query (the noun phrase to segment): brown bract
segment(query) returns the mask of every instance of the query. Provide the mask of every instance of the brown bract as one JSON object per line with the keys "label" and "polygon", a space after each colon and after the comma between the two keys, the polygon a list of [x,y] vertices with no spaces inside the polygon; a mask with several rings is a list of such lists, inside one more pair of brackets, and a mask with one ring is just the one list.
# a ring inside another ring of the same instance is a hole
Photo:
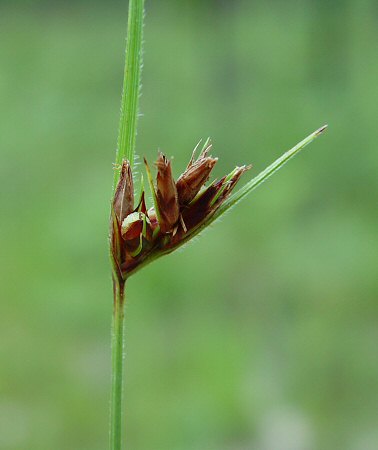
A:
{"label": "brown bract", "polygon": [[204,226],[230,194],[243,173],[252,166],[246,166],[236,167],[231,173],[217,181],[212,182],[208,187],[204,186],[218,159],[207,155],[212,145],[208,145],[196,160],[193,155],[186,169],[176,182],[172,176],[171,162],[160,152],[156,163],[157,171],[156,184],[153,183],[148,165],[145,161],[154,200],[154,207],[147,210],[145,202],[145,192],[142,192],[138,205],[134,208],[134,197],[132,175],[129,161],[124,161],[122,165],[119,182],[116,189],[112,205],[111,226],[111,246],[113,263],[117,276],[124,280],[144,262],[150,258],[154,258],[172,251],[191,238],[199,228]]}

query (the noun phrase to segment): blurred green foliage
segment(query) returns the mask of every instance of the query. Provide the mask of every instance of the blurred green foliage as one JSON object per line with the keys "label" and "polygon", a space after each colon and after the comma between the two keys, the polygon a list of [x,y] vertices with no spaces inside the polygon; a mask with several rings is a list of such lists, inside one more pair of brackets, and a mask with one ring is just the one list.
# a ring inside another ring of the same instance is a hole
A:
{"label": "blurred green foliage", "polygon": [[[176,175],[183,169],[197,140],[210,135],[214,142],[214,155],[220,156],[217,177],[237,164],[253,162],[255,173],[324,122],[331,124],[328,132],[194,244],[144,269],[129,281],[127,315],[126,437],[131,450],[371,450],[377,448],[377,296],[378,292],[377,201],[378,8],[375,0],[301,1],[173,1],[147,2],[143,91],[137,150],[152,161],[158,148],[173,156]],[[113,160],[117,133],[127,8],[126,2],[4,2],[0,2],[1,183],[1,201],[0,448],[6,450],[102,450],[107,447],[110,368],[111,283],[107,249],[107,234]]]}

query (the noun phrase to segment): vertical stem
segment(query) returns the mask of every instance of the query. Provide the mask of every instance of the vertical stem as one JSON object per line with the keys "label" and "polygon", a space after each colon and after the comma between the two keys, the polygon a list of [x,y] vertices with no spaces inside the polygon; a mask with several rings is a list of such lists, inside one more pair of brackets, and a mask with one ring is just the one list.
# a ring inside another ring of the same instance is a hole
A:
{"label": "vertical stem", "polygon": [[[142,52],[143,28],[144,0],[129,0],[129,10],[126,49],[124,76],[119,129],[116,159],[116,164],[120,165],[123,159],[128,159],[133,167],[137,126],[139,97],[141,76]],[[114,189],[118,181],[118,174],[116,170],[114,181]]]}
{"label": "vertical stem", "polygon": [[113,279],[114,301],[112,332],[112,381],[111,400],[110,423],[110,450],[121,450],[122,441],[123,397],[123,376],[124,370],[123,366],[124,358],[124,313],[125,309],[124,282],[119,280]]}
{"label": "vertical stem", "polygon": [[[137,128],[138,108],[140,88],[142,53],[144,0],[129,0],[128,26],[127,33],[124,75],[119,129],[116,158],[116,164],[120,165],[123,159],[128,159],[133,166]],[[123,365],[124,333],[124,318],[125,302],[124,293],[125,283],[114,270],[113,275],[114,305],[112,332],[112,377],[110,423],[110,450],[121,450],[122,442],[123,394],[123,375],[124,369]],[[115,170],[113,190],[115,189],[119,180],[119,173]],[[114,256],[111,251],[111,258],[113,263]]]}

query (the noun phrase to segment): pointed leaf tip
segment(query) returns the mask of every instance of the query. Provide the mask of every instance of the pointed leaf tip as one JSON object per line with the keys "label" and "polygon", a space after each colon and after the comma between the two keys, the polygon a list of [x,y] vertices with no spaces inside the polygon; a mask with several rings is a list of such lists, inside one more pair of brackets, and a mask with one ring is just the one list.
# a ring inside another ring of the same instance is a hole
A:
{"label": "pointed leaf tip", "polygon": [[315,133],[317,134],[315,135],[319,135],[321,134],[325,131],[327,130],[328,126],[328,124],[326,124],[324,125],[318,129]]}
{"label": "pointed leaf tip", "polygon": [[308,136],[291,149],[286,152],[280,157],[240,189],[236,193],[226,200],[213,217],[212,220],[214,220],[221,215],[260,185],[284,165],[288,161],[293,157],[299,153],[299,152],[327,129],[328,125],[326,124]]}

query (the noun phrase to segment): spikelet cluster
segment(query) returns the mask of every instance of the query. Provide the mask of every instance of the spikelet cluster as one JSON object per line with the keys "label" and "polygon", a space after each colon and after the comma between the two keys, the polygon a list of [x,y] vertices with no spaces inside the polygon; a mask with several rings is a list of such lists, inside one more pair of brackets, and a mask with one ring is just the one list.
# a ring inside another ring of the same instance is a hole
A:
{"label": "spikelet cluster", "polygon": [[150,257],[155,257],[173,250],[189,239],[196,229],[206,223],[230,194],[243,173],[252,166],[246,166],[236,167],[231,173],[205,186],[218,159],[208,155],[212,144],[206,143],[198,158],[195,158],[195,149],[185,170],[175,182],[172,172],[171,162],[164,154],[159,153],[155,164],[157,172],[155,183],[153,180],[150,168],[145,159],[145,165],[154,203],[153,207],[147,209],[145,198],[145,192],[143,186],[138,200],[135,205],[132,171],[128,160],[123,160],[119,180],[112,203],[111,226],[111,248],[113,264],[119,279],[124,280]]}

